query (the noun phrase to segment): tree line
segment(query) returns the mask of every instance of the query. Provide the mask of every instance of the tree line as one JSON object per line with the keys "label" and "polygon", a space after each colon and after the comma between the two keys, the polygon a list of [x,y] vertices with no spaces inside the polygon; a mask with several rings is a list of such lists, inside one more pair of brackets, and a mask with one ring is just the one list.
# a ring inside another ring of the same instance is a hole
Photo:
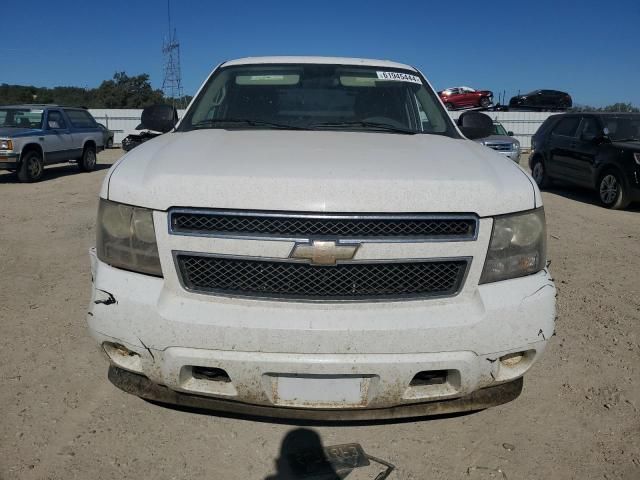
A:
{"label": "tree line", "polygon": [[[19,85],[0,84],[0,105],[14,104],[35,103],[45,104],[49,103],[73,106],[83,106],[89,108],[124,108],[139,109],[153,104],[166,103],[172,104],[179,108],[186,108],[192,97],[187,95],[176,99],[166,98],[160,89],[153,89],[150,83],[148,74],[142,74],[135,76],[129,76],[124,72],[116,72],[112,79],[103,81],[97,88],[88,88],[61,86],[51,88]],[[636,107],[630,103],[619,102],[614,104],[602,107],[595,107],[587,105],[576,105],[569,111],[596,112],[640,112],[640,108]]]}
{"label": "tree line", "polygon": [[603,107],[595,107],[587,105],[576,105],[568,111],[579,112],[605,112],[628,113],[640,113],[640,108],[634,106],[630,103],[624,103],[621,102]]}
{"label": "tree line", "polygon": [[53,88],[18,85],[0,84],[0,105],[33,103],[44,104],[56,104],[72,106],[81,106],[89,108],[129,108],[136,109],[159,103],[167,103],[172,104],[179,108],[184,108],[191,99],[191,95],[175,99],[165,97],[160,89],[155,89],[151,86],[148,73],[135,76],[130,76],[123,72],[116,72],[112,79],[103,81],[97,88],[87,88],[64,86],[58,86]]}

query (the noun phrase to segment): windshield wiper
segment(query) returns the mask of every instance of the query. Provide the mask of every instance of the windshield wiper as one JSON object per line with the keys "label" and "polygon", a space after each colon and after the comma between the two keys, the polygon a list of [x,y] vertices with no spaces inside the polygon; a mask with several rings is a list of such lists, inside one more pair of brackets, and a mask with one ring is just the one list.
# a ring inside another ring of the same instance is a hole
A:
{"label": "windshield wiper", "polygon": [[615,139],[611,141],[618,142],[637,141],[640,141],[640,139],[635,137],[627,137],[629,138]]}
{"label": "windshield wiper", "polygon": [[361,127],[365,129],[377,130],[398,133],[413,135],[419,132],[383,123],[364,121],[347,121],[343,122],[329,122],[312,124],[308,126],[313,129],[318,128],[328,128],[351,127]]}
{"label": "windshield wiper", "polygon": [[190,125],[194,128],[215,128],[238,127],[246,126],[257,127],[265,127],[277,129],[302,130],[308,130],[307,128],[298,126],[258,120],[246,119],[208,119]]}

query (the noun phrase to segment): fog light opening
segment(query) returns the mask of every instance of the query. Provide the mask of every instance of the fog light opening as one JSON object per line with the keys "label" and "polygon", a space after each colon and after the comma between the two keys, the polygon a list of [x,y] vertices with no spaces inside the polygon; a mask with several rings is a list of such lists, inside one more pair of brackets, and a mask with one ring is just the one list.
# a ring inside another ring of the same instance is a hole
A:
{"label": "fog light opening", "polygon": [[432,385],[441,385],[447,383],[448,370],[431,370],[429,371],[422,371],[416,374],[410,383],[411,387],[419,386]]}
{"label": "fog light opening", "polygon": [[526,352],[518,352],[512,353],[500,357],[500,363],[506,367],[512,368],[516,366],[525,358]]}
{"label": "fog light opening", "polygon": [[192,366],[192,376],[196,379],[213,381],[225,383],[230,383],[231,379],[225,370],[218,368],[205,367],[197,366]]}

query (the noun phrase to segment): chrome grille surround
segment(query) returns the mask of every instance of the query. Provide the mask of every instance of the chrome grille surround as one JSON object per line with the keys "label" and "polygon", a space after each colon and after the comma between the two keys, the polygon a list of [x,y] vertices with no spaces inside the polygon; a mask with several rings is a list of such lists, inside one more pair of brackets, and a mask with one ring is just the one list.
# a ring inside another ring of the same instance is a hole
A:
{"label": "chrome grille surround", "polygon": [[290,240],[301,241],[326,238],[338,241],[343,240],[370,242],[474,241],[477,237],[478,229],[478,217],[473,214],[358,214],[287,212],[273,212],[230,210],[202,210],[174,208],[169,211],[169,233],[176,235],[269,239],[274,240]]}
{"label": "chrome grille surround", "polygon": [[487,147],[493,149],[497,151],[512,151],[513,149],[512,144],[510,143],[504,143],[496,142],[494,143],[488,142],[484,144]]}

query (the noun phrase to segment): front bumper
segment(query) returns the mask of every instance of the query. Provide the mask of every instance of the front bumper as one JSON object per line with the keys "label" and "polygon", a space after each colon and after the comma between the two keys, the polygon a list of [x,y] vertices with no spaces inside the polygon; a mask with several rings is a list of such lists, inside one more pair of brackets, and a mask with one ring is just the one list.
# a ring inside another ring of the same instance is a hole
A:
{"label": "front bumper", "polygon": [[520,158],[520,150],[511,150],[513,151],[505,152],[500,152],[502,153],[515,162],[519,164]]}
{"label": "front bumper", "polygon": [[516,150],[504,151],[496,150],[496,152],[501,154],[514,161],[514,162],[519,164],[520,158],[520,150]]}
{"label": "front bumper", "polygon": [[19,154],[17,153],[10,153],[0,152],[0,170],[4,169],[9,170],[13,170],[17,169],[18,164]]}
{"label": "front bumper", "polygon": [[328,422],[335,421],[367,421],[383,419],[396,419],[430,415],[442,415],[461,412],[468,412],[480,410],[512,401],[521,394],[523,383],[522,376],[515,380],[478,390],[466,396],[453,399],[402,405],[393,407],[369,409],[327,409],[279,408],[271,406],[258,405],[179,392],[153,382],[146,377],[111,365],[108,375],[110,381],[117,387],[126,392],[151,401],[191,408],[205,409],[228,414],[236,414],[257,417],[268,417]]}
{"label": "front bumper", "polygon": [[[87,319],[91,333],[106,352],[113,366],[147,377],[149,384],[166,386],[159,401],[185,404],[180,393],[272,408],[300,409],[305,411],[385,409],[464,398],[486,387],[494,387],[520,378],[541,355],[554,330],[555,306],[555,286],[546,271],[527,277],[484,285],[453,298],[397,302],[322,304],[227,298],[189,293],[167,286],[167,280],[115,269],[99,261],[92,252],[93,293]],[[446,382],[432,385],[411,384],[417,372],[446,371]],[[222,369],[229,376],[227,381],[204,379],[195,374],[196,367]],[[516,366],[499,361],[502,356],[523,351],[523,358]],[[447,412],[461,403],[448,403]]]}

